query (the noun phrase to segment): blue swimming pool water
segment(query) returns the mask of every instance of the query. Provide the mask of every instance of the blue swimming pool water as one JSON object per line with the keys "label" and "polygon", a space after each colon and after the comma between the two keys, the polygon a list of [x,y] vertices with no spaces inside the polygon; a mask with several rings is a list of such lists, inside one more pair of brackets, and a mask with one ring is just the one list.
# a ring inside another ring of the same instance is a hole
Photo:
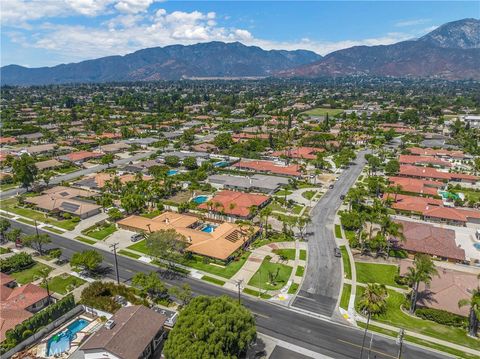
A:
{"label": "blue swimming pool water", "polygon": [[207,224],[202,230],[203,232],[212,233],[215,229],[215,227],[209,224]]}
{"label": "blue swimming pool water", "polygon": [[204,203],[208,201],[208,197],[206,196],[198,196],[193,199],[193,200],[195,203],[200,204]]}
{"label": "blue swimming pool water", "polygon": [[229,163],[225,161],[221,161],[214,163],[214,166],[217,167],[224,167],[228,166]]}
{"label": "blue swimming pool water", "polygon": [[80,331],[90,323],[84,319],[77,319],[71,324],[63,331],[53,336],[48,340],[47,347],[47,356],[53,356],[57,354],[60,354],[69,350],[71,342],[76,337],[76,333]]}
{"label": "blue swimming pool water", "polygon": [[474,243],[473,245],[476,249],[480,251],[480,243]]}
{"label": "blue swimming pool water", "polygon": [[172,176],[177,174],[178,172],[178,170],[168,170],[167,173],[168,176]]}

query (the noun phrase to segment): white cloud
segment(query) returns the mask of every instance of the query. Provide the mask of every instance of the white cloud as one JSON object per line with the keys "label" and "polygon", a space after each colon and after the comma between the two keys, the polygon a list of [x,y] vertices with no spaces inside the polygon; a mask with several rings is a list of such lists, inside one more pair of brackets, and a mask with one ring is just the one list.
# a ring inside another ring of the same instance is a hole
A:
{"label": "white cloud", "polygon": [[396,27],[407,27],[421,25],[427,23],[431,21],[431,19],[430,19],[420,18],[422,19],[417,19],[403,20],[396,23],[395,24]]}
{"label": "white cloud", "polygon": [[155,2],[161,1],[159,0],[121,0],[116,3],[115,7],[119,12],[134,14],[145,11]]}

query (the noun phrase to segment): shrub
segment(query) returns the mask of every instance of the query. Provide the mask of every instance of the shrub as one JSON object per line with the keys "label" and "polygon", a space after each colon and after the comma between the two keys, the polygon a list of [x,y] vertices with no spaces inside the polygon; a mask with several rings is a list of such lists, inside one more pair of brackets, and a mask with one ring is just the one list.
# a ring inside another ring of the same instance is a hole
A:
{"label": "shrub", "polygon": [[416,315],[421,318],[433,321],[437,323],[449,326],[460,327],[464,327],[464,328],[468,326],[468,318],[452,313],[442,310],[435,309],[431,308],[418,308],[415,312]]}
{"label": "shrub", "polygon": [[62,214],[62,217],[67,220],[72,218],[72,215],[70,213],[66,213],[66,212]]}
{"label": "shrub", "polygon": [[408,285],[408,281],[406,277],[398,275],[396,275],[394,279],[395,282],[400,285]]}
{"label": "shrub", "polygon": [[131,304],[144,304],[143,301],[136,297],[135,293],[135,289],[109,282],[102,282],[98,281],[92,283],[81,292],[81,303],[94,308],[112,313],[116,312],[121,306],[112,298],[117,295],[120,295],[127,299]]}
{"label": "shrub", "polygon": [[404,250],[397,250],[391,249],[389,252],[389,256],[392,257],[403,259],[408,257],[408,253]]}
{"label": "shrub", "polygon": [[0,260],[0,271],[6,273],[17,272],[29,267],[33,266],[35,263],[30,254],[25,253],[21,252],[5,259]]}
{"label": "shrub", "polygon": [[77,216],[73,216],[72,219],[71,219],[73,223],[79,223],[80,221],[80,217]]}

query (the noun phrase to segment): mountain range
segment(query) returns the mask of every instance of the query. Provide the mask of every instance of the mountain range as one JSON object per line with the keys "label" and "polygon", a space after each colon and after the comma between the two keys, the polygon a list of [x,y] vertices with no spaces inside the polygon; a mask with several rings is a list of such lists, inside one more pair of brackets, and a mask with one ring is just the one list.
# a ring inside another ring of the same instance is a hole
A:
{"label": "mountain range", "polygon": [[451,80],[466,79],[480,80],[480,19],[465,19],[445,24],[416,40],[405,41],[390,45],[370,46],[357,46],[333,52],[323,57],[311,51],[303,50],[290,51],[282,50],[273,50],[267,51],[255,46],[246,46],[238,42],[230,43],[217,42],[201,43],[187,46],[177,45],[144,49],[124,56],[111,56],[69,64],[64,64],[52,67],[30,68],[14,65],[0,67],[1,85],[34,85],[87,82],[136,81],[175,80],[187,78],[231,78],[276,76],[285,77],[308,77],[357,75],[407,77],[431,77]]}

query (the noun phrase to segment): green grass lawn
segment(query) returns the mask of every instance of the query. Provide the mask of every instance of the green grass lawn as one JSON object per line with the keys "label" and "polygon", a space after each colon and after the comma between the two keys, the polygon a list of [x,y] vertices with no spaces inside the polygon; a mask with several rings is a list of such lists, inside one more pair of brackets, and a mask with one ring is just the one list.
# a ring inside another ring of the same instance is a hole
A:
{"label": "green grass lawn", "polygon": [[276,196],[283,196],[287,195],[287,196],[292,194],[293,192],[289,190],[283,189],[281,190],[280,190],[276,192],[275,193]]}
{"label": "green grass lawn", "polygon": [[334,116],[340,114],[345,110],[341,109],[323,108],[322,108],[315,108],[302,113],[314,116],[326,116],[327,112],[329,116]]}
{"label": "green grass lawn", "polygon": [[64,295],[85,283],[83,279],[73,276],[64,274],[49,279],[49,290],[59,294]]}
{"label": "green grass lawn", "polygon": [[64,220],[58,220],[54,218],[50,217],[45,213],[28,208],[17,206],[17,198],[11,198],[6,200],[0,201],[0,206],[2,209],[19,215],[25,217],[41,222],[59,227],[69,231],[74,229],[78,223],[74,222],[72,219]]}
{"label": "green grass lawn", "polygon": [[57,169],[54,171],[60,174],[65,174],[73,172],[79,170],[80,168],[76,166],[67,166],[69,167],[65,167]]}
{"label": "green grass lawn", "polygon": [[307,191],[306,191],[302,193],[302,195],[305,199],[310,200],[316,195],[317,191],[311,190]]}
{"label": "green grass lawn", "polygon": [[62,230],[60,230],[50,226],[46,226],[42,228],[52,232],[59,234],[63,234],[65,232]]}
{"label": "green grass lawn", "polygon": [[42,263],[37,262],[36,264],[31,267],[21,271],[11,273],[11,276],[14,277],[18,284],[26,284],[36,280],[40,278],[40,273],[44,270],[48,270],[49,272],[53,269],[52,268]]}
{"label": "green grass lawn", "polygon": [[306,260],[307,258],[307,251],[305,249],[301,249],[299,255],[299,259],[302,260]]}
{"label": "green grass lawn", "polygon": [[250,295],[262,298],[263,299],[270,299],[271,297],[271,296],[265,293],[262,293],[258,291],[249,288],[245,288],[244,290],[243,288],[243,292]]}
{"label": "green grass lawn", "polygon": [[0,190],[3,191],[4,191],[18,187],[18,184],[16,183],[11,183],[9,184],[1,184],[0,186]]}
{"label": "green grass lawn", "polygon": [[122,249],[118,251],[119,254],[127,256],[131,258],[137,259],[141,257],[141,256],[135,253],[133,253],[123,249]]}
{"label": "green grass lawn", "polygon": [[8,248],[0,247],[0,254],[4,254],[9,253],[12,251]]}
{"label": "green grass lawn", "polygon": [[298,291],[299,285],[298,283],[292,283],[288,290],[288,294],[294,294]]}
{"label": "green grass lawn", "polygon": [[300,214],[304,206],[298,204],[294,204],[292,207],[288,207],[286,208],[280,204],[276,202],[273,202],[268,206],[273,210],[271,211],[275,211],[283,213],[287,213]]}
{"label": "green grass lawn", "polygon": [[335,234],[336,238],[342,238],[341,226],[339,224],[335,224]]}
{"label": "green grass lawn", "polygon": [[402,286],[397,284],[394,279],[398,272],[398,267],[395,265],[381,264],[371,263],[355,262],[356,269],[357,281],[363,283],[377,283],[384,284],[390,286],[403,288],[407,288],[406,286]]}
{"label": "green grass lawn", "polygon": [[77,240],[88,244],[94,245],[93,244],[97,243],[96,242],[95,240],[88,239],[81,236],[78,236],[74,238]]}
{"label": "green grass lawn", "polygon": [[[237,260],[233,260],[225,266],[220,266],[207,263],[203,263],[203,257],[194,255],[192,259],[188,260],[183,260],[180,264],[194,268],[212,274],[214,274],[226,278],[231,278],[243,265],[248,258],[251,252],[244,252]],[[143,240],[127,247],[128,249],[143,253],[148,255],[148,250],[146,246],[146,242],[147,241]]]}
{"label": "green grass lawn", "polygon": [[347,239],[349,242],[353,241],[356,237],[356,235],[354,231],[346,230],[344,231]]}
{"label": "green grass lawn", "polygon": [[340,303],[340,307],[346,310],[348,310],[348,306],[351,294],[351,288],[352,290],[351,284],[344,284],[343,286],[341,298]]}
{"label": "green grass lawn", "polygon": [[[439,339],[465,346],[476,350],[480,350],[480,340],[468,337],[465,329],[452,327],[443,325],[430,321],[417,318],[409,315],[405,313],[400,309],[405,299],[404,295],[393,290],[388,290],[387,309],[385,313],[377,316],[372,317],[373,320],[391,325],[397,327],[401,327],[408,330]],[[365,288],[357,286],[356,305]]]}
{"label": "green grass lawn", "polygon": [[221,286],[222,286],[226,283],[225,282],[216,278],[215,278],[208,276],[203,276],[201,279],[208,282]]}
{"label": "green grass lawn", "polygon": [[27,219],[23,218],[18,218],[17,220],[20,222],[34,226],[35,224],[36,223],[32,220]]}
{"label": "green grass lawn", "polygon": [[350,259],[347,251],[345,246],[340,246],[340,250],[342,255],[342,259],[343,263],[345,278],[350,279],[352,279],[352,275]]}
{"label": "green grass lawn", "polygon": [[280,256],[282,256],[289,260],[295,260],[296,250],[294,249],[274,249],[272,252]]}
{"label": "green grass lawn", "polygon": [[297,266],[295,274],[295,276],[302,277],[303,277],[305,269],[305,267],[301,266]]}
{"label": "green grass lawn", "polygon": [[[282,288],[287,282],[290,277],[293,268],[289,266],[283,264],[270,262],[268,259],[264,259],[259,269],[253,276],[248,283],[250,285],[261,289],[270,290],[274,290]],[[275,279],[275,283],[270,283],[269,273],[273,273],[271,274],[276,275],[278,270],[278,274]]]}
{"label": "green grass lawn", "polygon": [[113,233],[117,230],[116,225],[112,223],[106,226],[101,225],[99,226],[96,225],[89,228],[81,232],[83,234],[98,240],[103,240]]}

